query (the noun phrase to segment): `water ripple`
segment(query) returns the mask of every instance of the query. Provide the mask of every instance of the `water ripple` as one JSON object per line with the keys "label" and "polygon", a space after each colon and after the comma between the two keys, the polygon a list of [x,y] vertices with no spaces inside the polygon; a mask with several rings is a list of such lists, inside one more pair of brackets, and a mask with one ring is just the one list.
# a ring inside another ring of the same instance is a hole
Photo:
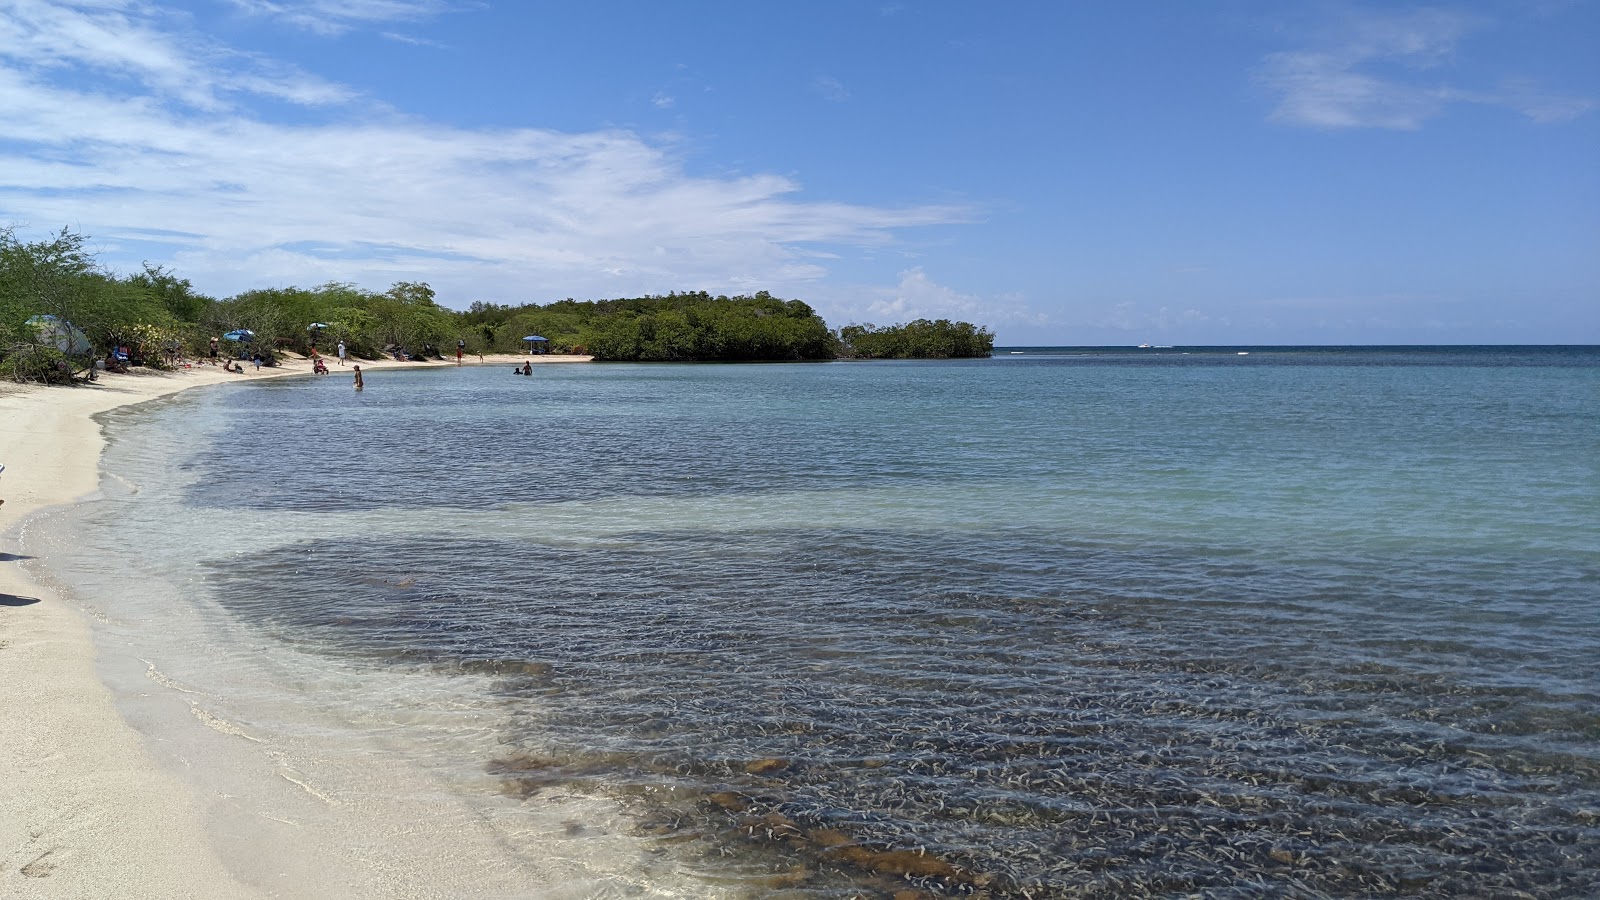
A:
{"label": "water ripple", "polygon": [[[646,832],[727,863],[759,886],[774,877],[797,896],[829,897],[909,885],[929,893],[1029,897],[1117,894],[1487,895],[1583,896],[1600,888],[1600,648],[1593,629],[1567,638],[1552,660],[1537,637],[1561,618],[1561,586],[1594,573],[1548,569],[1514,597],[1483,590],[1474,573],[1483,560],[1436,558],[1423,578],[1387,581],[1344,559],[1270,567],[1185,546],[1135,552],[1033,532],[996,537],[770,531],[728,537],[641,532],[604,549],[557,548],[524,542],[322,541],[235,560],[212,573],[230,610],[293,641],[384,661],[497,676],[497,694],[522,716],[502,758],[482,761],[519,795],[572,783],[632,800]],[[249,584],[319,585],[262,602]],[[506,560],[527,579],[508,583]]]}

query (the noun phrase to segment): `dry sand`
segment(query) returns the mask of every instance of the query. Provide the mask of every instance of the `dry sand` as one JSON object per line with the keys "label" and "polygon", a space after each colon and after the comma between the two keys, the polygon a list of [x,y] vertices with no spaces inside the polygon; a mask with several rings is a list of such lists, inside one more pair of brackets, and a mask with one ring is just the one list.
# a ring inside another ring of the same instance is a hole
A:
{"label": "dry sand", "polygon": [[[98,462],[104,442],[93,414],[199,386],[310,373],[311,362],[296,358],[279,367],[233,375],[209,364],[168,374],[139,370],[126,375],[102,375],[97,384],[72,389],[0,385],[0,493],[0,655],[0,897],[91,897],[210,898],[282,896],[244,883],[213,849],[202,818],[203,798],[156,762],[142,735],[122,719],[110,691],[97,677],[89,623],[81,610],[46,586],[32,581],[20,565],[18,529],[30,513],[90,495],[98,485]],[[360,361],[363,371],[455,365],[451,362]],[[512,366],[531,357],[503,355],[469,363]],[[331,378],[351,379],[350,368],[330,359]],[[581,361],[586,357],[538,356],[534,363]],[[382,378],[368,378],[369,390]]]}

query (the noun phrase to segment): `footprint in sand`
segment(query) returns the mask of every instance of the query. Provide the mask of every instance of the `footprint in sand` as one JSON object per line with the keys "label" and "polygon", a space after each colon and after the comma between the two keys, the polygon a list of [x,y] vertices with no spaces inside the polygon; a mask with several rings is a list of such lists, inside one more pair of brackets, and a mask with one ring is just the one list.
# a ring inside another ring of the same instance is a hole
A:
{"label": "footprint in sand", "polygon": [[34,859],[20,868],[20,873],[26,877],[35,878],[45,878],[52,874],[56,867],[54,863],[46,860],[55,850],[51,849],[44,852]]}

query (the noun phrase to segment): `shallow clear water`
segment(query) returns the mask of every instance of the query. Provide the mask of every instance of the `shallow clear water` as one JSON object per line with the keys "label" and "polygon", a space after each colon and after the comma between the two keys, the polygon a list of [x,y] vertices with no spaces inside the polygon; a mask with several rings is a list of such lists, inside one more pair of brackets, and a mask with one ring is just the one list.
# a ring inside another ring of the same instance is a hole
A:
{"label": "shallow clear water", "polygon": [[[373,373],[358,396],[343,378],[283,380],[190,395],[110,416],[109,498],[80,512],[95,534],[73,568],[86,583],[132,567],[172,595],[129,617],[158,623],[163,602],[201,622],[215,669],[260,652],[452,695],[412,730],[362,712],[374,689],[349,690],[347,719],[458,775],[461,791],[499,789],[532,808],[556,790],[619,802],[632,829],[706,883],[792,897],[886,896],[898,889],[1002,897],[1094,894],[1590,896],[1600,891],[1600,354],[1584,347],[1235,352],[1038,350],[970,362],[743,366],[543,366],[531,380],[496,369]],[[291,705],[298,689],[289,681],[267,691]],[[493,720],[438,712],[490,707]]]}

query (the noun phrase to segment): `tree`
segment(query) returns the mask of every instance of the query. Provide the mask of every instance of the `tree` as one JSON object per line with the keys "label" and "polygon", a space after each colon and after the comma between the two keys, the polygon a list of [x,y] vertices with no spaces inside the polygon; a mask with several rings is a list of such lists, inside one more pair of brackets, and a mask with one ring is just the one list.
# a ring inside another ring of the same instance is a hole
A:
{"label": "tree", "polygon": [[87,237],[65,228],[48,240],[26,243],[17,239],[12,228],[0,229],[0,336],[7,340],[0,352],[10,356],[20,351],[18,343],[27,345],[30,358],[38,361],[39,328],[27,324],[36,317],[51,316],[56,327],[71,335],[73,328],[87,337],[87,348],[68,342],[64,354],[56,345],[49,348],[68,369],[87,367],[94,356],[118,345],[135,346],[175,325],[176,320],[152,291],[134,281],[117,279],[100,268],[92,253],[86,249]]}
{"label": "tree", "polygon": [[437,307],[434,290],[425,282],[407,282],[401,281],[392,285],[386,294],[406,305],[414,306]]}
{"label": "tree", "polygon": [[189,279],[181,279],[163,267],[146,261],[143,265],[143,271],[130,276],[126,280],[131,284],[144,290],[160,301],[174,319],[185,322],[197,322],[206,306],[213,299],[194,291]]}
{"label": "tree", "polygon": [[839,354],[844,356],[865,359],[954,358],[987,357],[992,354],[993,334],[987,329],[963,322],[953,322],[947,319],[934,321],[919,319],[902,325],[880,327],[870,324],[845,326],[836,333]]}

